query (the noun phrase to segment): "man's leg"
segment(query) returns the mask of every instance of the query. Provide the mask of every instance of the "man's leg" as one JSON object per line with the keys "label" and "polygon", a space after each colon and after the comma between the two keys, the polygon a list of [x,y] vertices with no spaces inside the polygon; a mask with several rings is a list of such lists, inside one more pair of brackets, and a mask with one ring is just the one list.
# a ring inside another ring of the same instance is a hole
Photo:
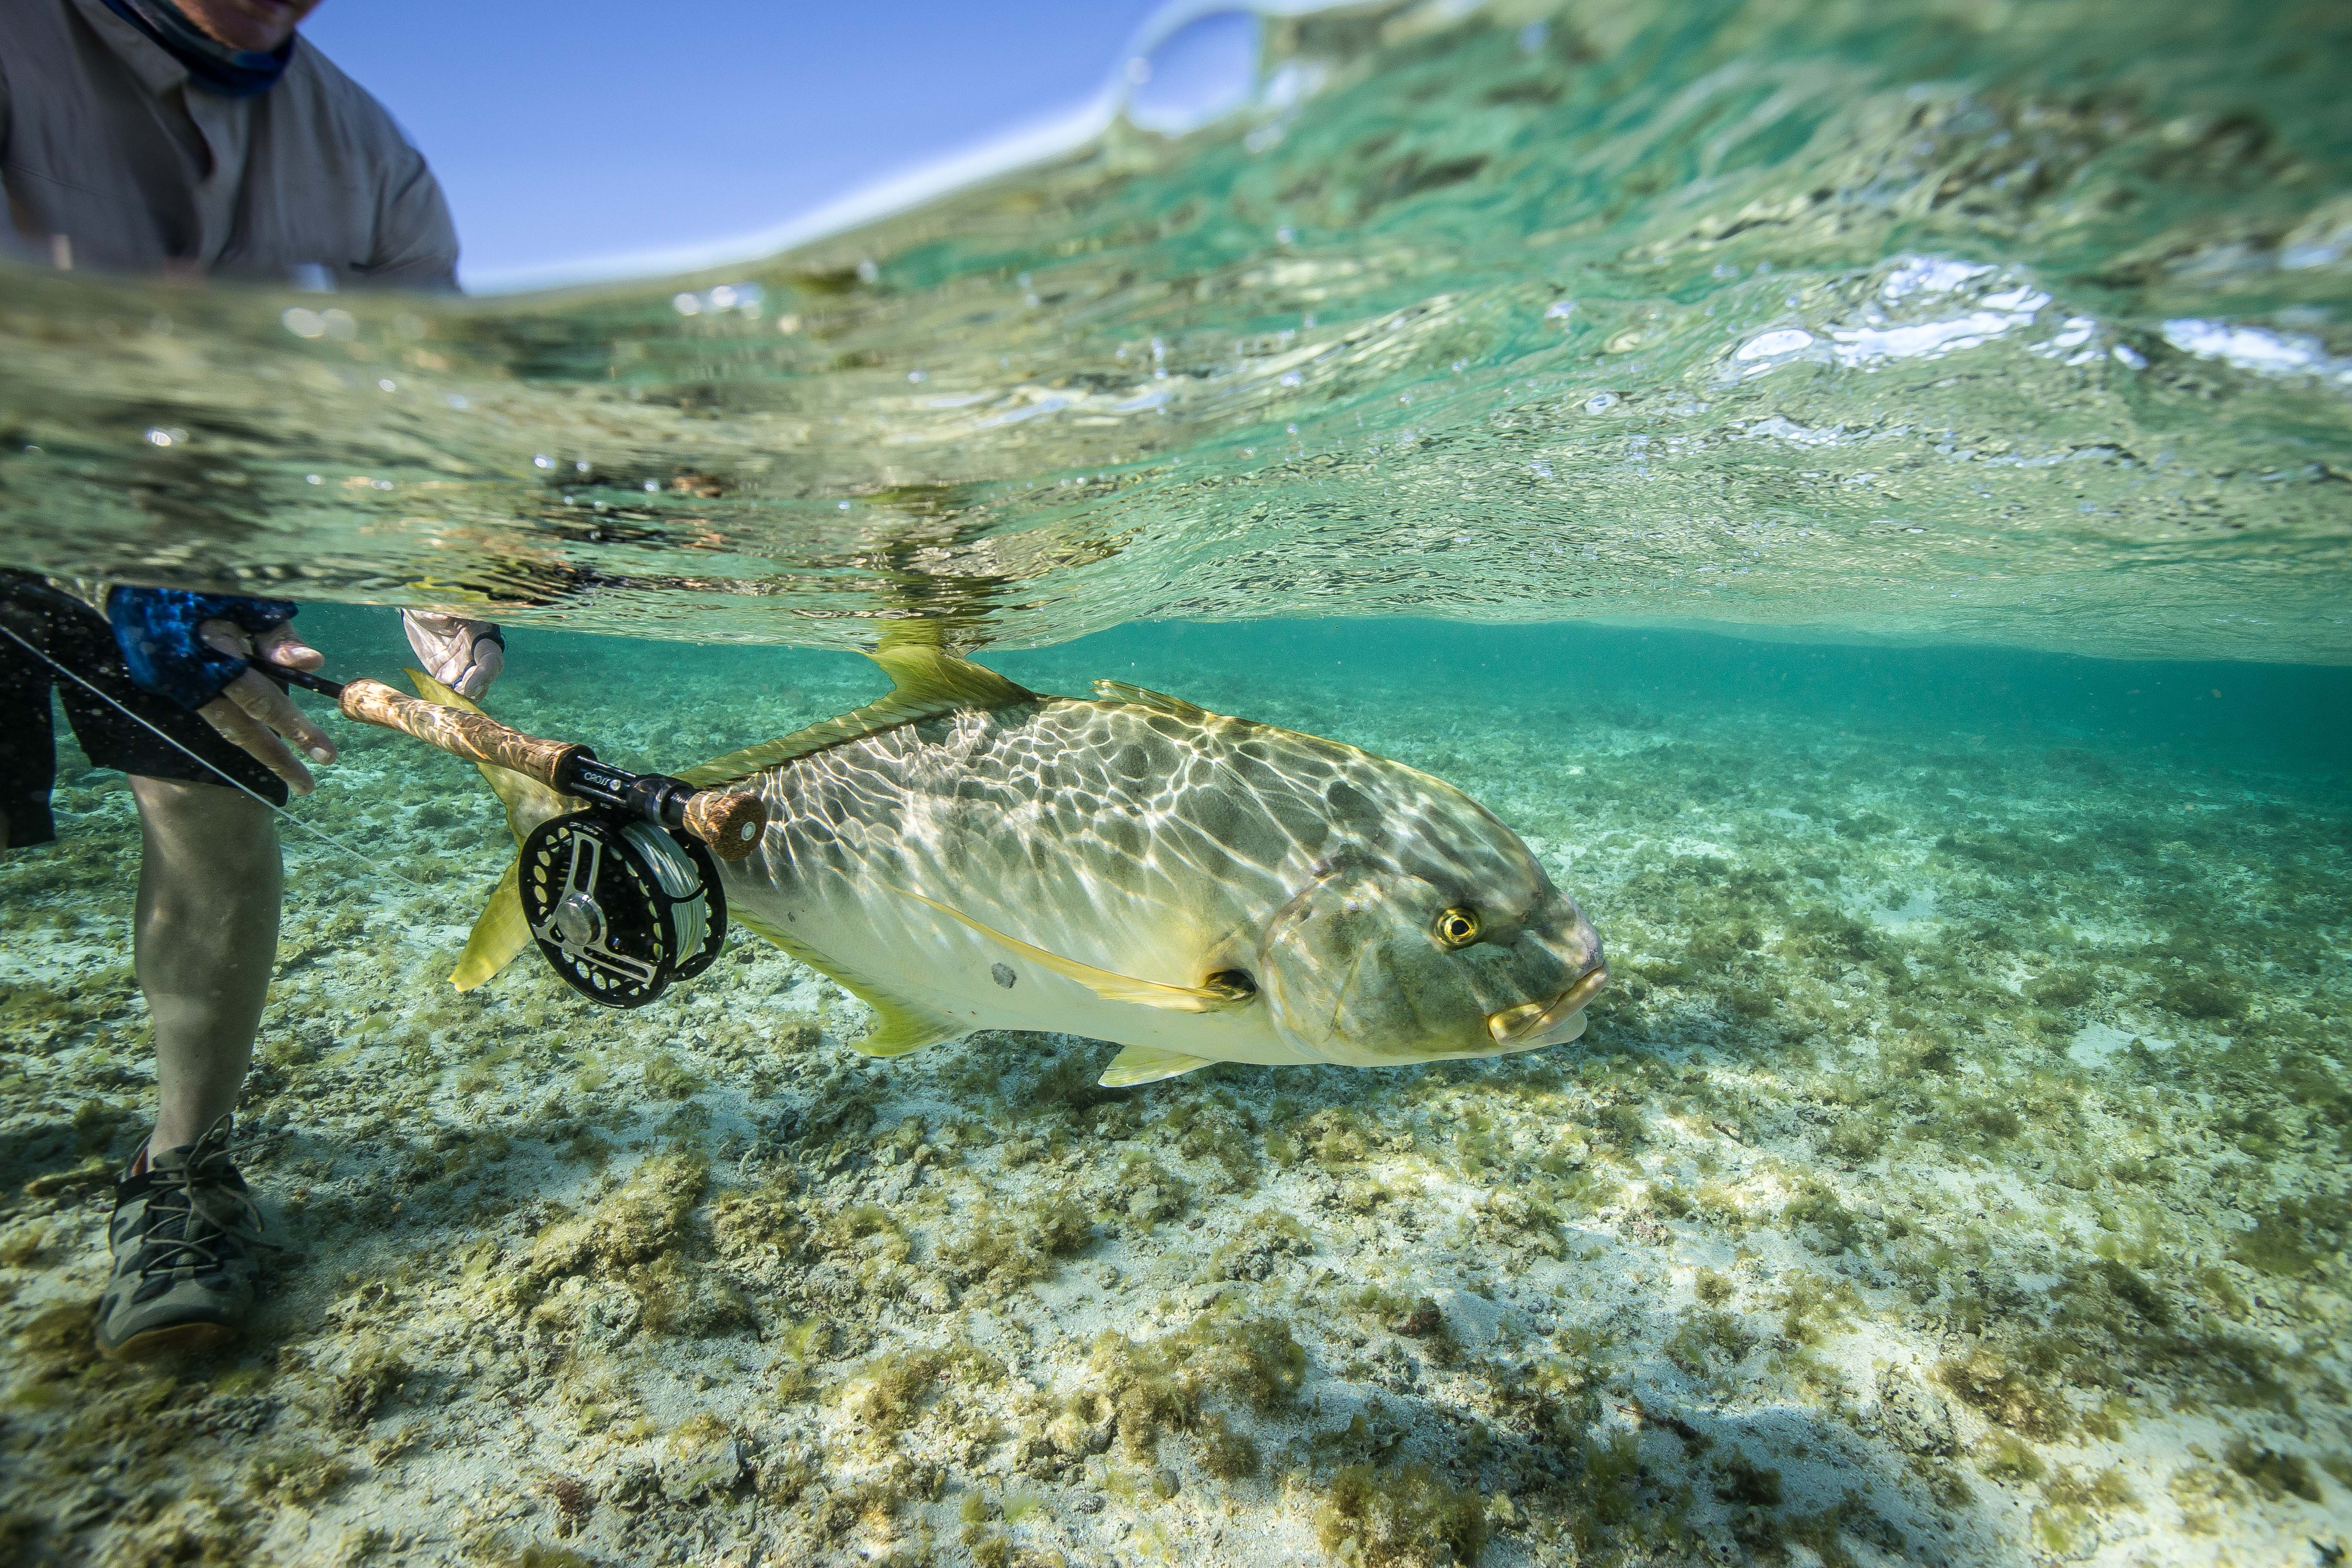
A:
{"label": "man's leg", "polygon": [[242,1087],[274,964],[282,886],[282,868],[274,818],[263,805],[225,786],[137,776],[130,780],[142,816],[143,848],[135,918],[135,971],[152,1015],[161,1106],[150,1148],[162,1152],[192,1144],[217,1120],[232,1111]]}
{"label": "man's leg", "polygon": [[131,774],[142,820],[143,850],[134,929],[135,972],[149,1005],[156,1045],[160,1106],[155,1132],[117,1179],[110,1237],[114,1270],[100,1303],[95,1337],[109,1356],[134,1357],[214,1345],[241,1333],[254,1311],[259,1286],[259,1216],[228,1152],[229,1116],[242,1086],[274,961],[282,874],[273,818],[267,807],[226,787]]}

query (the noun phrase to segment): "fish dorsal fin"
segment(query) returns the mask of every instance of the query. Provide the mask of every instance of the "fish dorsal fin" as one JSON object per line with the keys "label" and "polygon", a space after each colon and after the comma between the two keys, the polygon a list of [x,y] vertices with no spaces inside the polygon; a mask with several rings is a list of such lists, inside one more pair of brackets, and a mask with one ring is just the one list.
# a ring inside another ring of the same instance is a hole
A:
{"label": "fish dorsal fin", "polygon": [[968,1030],[933,1016],[862,974],[847,969],[790,936],[782,927],[739,910],[730,910],[735,921],[845,988],[875,1012],[875,1024],[866,1036],[851,1044],[859,1054],[880,1058],[895,1057],[960,1037]]}
{"label": "fish dorsal fin", "polygon": [[1129,703],[1151,709],[1188,721],[1198,722],[1212,717],[1210,710],[1185,700],[1124,682],[1099,679],[1094,684],[1095,692],[1105,700]]}
{"label": "fish dorsal fin", "polygon": [[894,680],[893,691],[877,700],[779,739],[707,762],[678,775],[688,784],[702,788],[740,782],[771,767],[898,726],[965,710],[983,710],[1034,700],[1035,694],[995,672],[928,646],[887,642],[871,656]]}
{"label": "fish dorsal fin", "polygon": [[945,904],[908,889],[893,888],[894,891],[932,908],[1013,952],[1084,986],[1107,1000],[1136,1004],[1174,1011],[1202,1013],[1225,1010],[1245,1004],[1254,993],[1220,986],[1185,987],[1131,977],[1075,961],[1007,935]]}
{"label": "fish dorsal fin", "polygon": [[1129,1046],[1119,1051],[1097,1080],[1099,1086],[1109,1088],[1130,1087],[1176,1077],[1213,1064],[1210,1059],[1148,1047]]}

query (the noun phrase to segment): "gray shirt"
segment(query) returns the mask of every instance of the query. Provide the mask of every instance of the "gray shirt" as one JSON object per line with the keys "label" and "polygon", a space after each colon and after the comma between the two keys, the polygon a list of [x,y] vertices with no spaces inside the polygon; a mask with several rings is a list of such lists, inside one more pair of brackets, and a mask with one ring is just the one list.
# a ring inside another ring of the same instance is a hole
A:
{"label": "gray shirt", "polygon": [[203,91],[168,52],[97,0],[0,0],[0,185],[5,185],[14,249],[25,261],[126,272],[194,272],[254,280],[454,289],[457,243],[446,204],[425,163],[382,106],[306,40],[298,43],[282,78],[266,92],[236,99]]}

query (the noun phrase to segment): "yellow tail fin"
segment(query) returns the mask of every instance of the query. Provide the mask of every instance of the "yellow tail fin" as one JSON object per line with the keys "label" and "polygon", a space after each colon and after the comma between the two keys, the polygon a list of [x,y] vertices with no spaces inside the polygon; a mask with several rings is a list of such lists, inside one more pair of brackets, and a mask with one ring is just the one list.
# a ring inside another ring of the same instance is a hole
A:
{"label": "yellow tail fin", "polygon": [[471,990],[492,978],[532,942],[519,889],[520,858],[511,861],[471,931],[466,947],[449,982],[460,992]]}
{"label": "yellow tail fin", "polygon": [[[467,944],[449,981],[458,991],[467,991],[486,983],[530,945],[531,939],[520,895],[520,859],[511,860],[472,930]],[[509,830],[519,847],[536,826],[552,817],[585,808],[585,803],[519,773],[484,763],[476,765],[506,808]],[[483,710],[429,675],[413,668],[405,671],[421,697],[434,703],[479,714]]]}

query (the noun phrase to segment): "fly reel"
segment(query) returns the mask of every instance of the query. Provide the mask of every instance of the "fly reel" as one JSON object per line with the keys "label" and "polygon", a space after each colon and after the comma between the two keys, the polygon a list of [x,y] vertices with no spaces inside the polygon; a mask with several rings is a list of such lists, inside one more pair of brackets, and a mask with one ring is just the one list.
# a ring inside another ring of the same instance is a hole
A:
{"label": "fly reel", "polygon": [[726,905],[715,859],[740,862],[755,854],[768,822],[767,807],[757,791],[698,787],[665,774],[628,773],[601,762],[588,746],[535,737],[509,729],[447,693],[429,703],[408,698],[373,679],[335,682],[310,671],[268,663],[274,679],[331,697],[347,718],[407,733],[487,768],[513,772],[593,805],[544,822],[526,838],[518,868],[519,891],[530,935],[560,977],[594,1003],[628,1009],[653,1002],[673,981],[698,974],[715,960],[726,935]]}
{"label": "fly reel", "polygon": [[551,818],[531,832],[521,849],[519,889],[530,930],[540,950],[561,978],[593,1002],[621,1008],[639,1007],[656,999],[673,981],[695,976],[713,962],[726,937],[726,902],[711,854],[700,841],[642,822],[592,809]]}

